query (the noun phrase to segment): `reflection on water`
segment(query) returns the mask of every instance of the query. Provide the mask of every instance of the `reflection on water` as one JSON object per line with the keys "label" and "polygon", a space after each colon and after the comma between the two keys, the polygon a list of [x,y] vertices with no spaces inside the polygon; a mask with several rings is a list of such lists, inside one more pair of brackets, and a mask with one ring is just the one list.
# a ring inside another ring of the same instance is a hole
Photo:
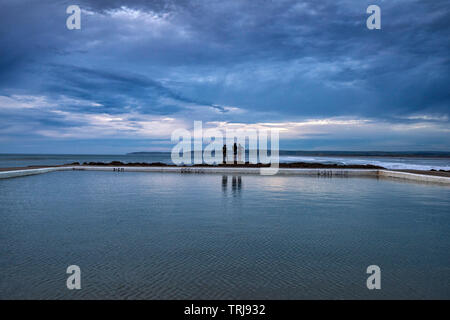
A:
{"label": "reflection on water", "polygon": [[222,177],[222,191],[224,194],[225,195],[227,194],[227,190],[228,176],[224,175]]}
{"label": "reflection on water", "polygon": [[[14,179],[0,180],[0,299],[98,299],[300,299],[304,298],[333,299],[375,298],[418,299],[428,298],[449,299],[448,267],[450,263],[450,188],[436,185],[407,184],[402,182],[371,179],[322,178],[318,177],[198,174],[83,172],[65,171]],[[73,263],[82,269],[82,290],[66,290],[66,268]],[[373,264],[379,265],[382,271],[382,290],[368,290],[366,268]]]}
{"label": "reflection on water", "polygon": [[[232,180],[231,185],[232,195],[235,196],[240,196],[241,194],[242,184],[242,180],[241,176],[239,176],[233,175],[231,179]],[[228,176],[223,174],[222,179],[222,191],[225,196],[227,195],[228,185]]]}

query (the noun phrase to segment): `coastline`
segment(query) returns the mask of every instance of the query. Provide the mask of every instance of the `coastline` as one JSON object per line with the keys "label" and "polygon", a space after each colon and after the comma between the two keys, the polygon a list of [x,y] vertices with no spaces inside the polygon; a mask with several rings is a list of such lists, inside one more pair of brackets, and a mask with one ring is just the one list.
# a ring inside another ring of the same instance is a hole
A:
{"label": "coastline", "polygon": [[[209,174],[213,173],[230,174],[259,174],[261,168],[270,166],[268,165],[257,164],[235,165],[204,165],[182,166],[170,165],[159,163],[132,163],[126,164],[118,161],[114,161],[110,163],[86,163],[82,164],[76,163],[52,166],[37,166],[5,168],[0,168],[0,179],[19,177],[57,171],[76,170],[126,172],[162,172],[185,173],[202,173]],[[392,170],[370,165],[345,165],[310,163],[280,163],[277,175],[313,175],[330,177],[335,176],[345,177],[368,176],[379,178],[393,178],[421,182],[446,184],[450,184],[450,172],[446,171]]]}

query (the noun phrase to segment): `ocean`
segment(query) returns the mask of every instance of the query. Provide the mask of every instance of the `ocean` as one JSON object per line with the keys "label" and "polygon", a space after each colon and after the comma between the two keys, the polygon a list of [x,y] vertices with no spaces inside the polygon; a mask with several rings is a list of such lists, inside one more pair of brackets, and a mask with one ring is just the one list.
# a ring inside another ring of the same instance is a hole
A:
{"label": "ocean", "polygon": [[[384,167],[388,169],[439,170],[450,170],[450,153],[438,153],[434,154],[418,153],[411,154],[399,153],[391,153],[387,154],[368,152],[351,153],[347,152],[323,152],[319,153],[309,152],[298,152],[280,151],[280,162],[310,162],[332,164],[370,164]],[[125,163],[134,162],[148,162],[146,163],[159,162],[172,164],[171,155],[169,152],[155,152],[151,153],[138,153],[122,155],[91,155],[39,154],[0,154],[0,168],[11,167],[18,167],[38,165],[58,165],[76,162],[103,162],[120,161]]]}
{"label": "ocean", "polygon": [[[279,176],[118,172],[64,171],[26,177],[0,180],[0,299],[339,299],[450,299],[450,187],[373,178],[342,178]],[[381,290],[368,290],[366,267],[377,264],[381,270]],[[81,268],[81,290],[68,290],[66,269],[71,264]],[[66,157],[47,161],[64,161],[81,159]]]}

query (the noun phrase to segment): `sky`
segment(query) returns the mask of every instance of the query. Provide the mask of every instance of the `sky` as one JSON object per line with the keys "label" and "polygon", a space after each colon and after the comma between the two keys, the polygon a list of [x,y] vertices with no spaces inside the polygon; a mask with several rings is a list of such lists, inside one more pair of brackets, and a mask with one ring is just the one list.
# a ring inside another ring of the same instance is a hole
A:
{"label": "sky", "polygon": [[[447,1],[388,0],[169,0],[140,1],[96,0],[42,1],[0,0],[0,153],[98,153],[119,154],[136,151],[171,151],[171,133],[180,128],[192,130],[195,121],[202,121],[204,128],[274,129],[280,129],[280,150],[299,150],[450,151],[450,59],[450,7]],[[372,4],[381,7],[381,30],[368,30],[366,8]],[[68,5],[78,5],[81,9],[81,30],[69,30],[66,26]]]}

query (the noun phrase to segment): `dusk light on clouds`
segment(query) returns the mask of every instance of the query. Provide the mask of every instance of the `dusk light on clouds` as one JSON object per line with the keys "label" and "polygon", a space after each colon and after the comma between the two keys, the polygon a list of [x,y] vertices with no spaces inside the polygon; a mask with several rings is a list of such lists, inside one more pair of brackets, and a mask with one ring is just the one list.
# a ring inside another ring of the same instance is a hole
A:
{"label": "dusk light on clouds", "polygon": [[[0,147],[2,152],[49,153],[122,153],[136,151],[167,151],[171,150],[170,133],[177,128],[192,129],[193,121],[203,121],[205,128],[280,128],[280,149],[291,150],[450,150],[449,95],[450,10],[447,1],[353,1],[349,0],[305,1],[129,1],[126,6],[117,1],[77,1],[81,9],[82,25],[81,30],[68,30],[65,26],[67,1],[3,1],[0,5],[0,117]],[[373,2],[383,7],[382,30],[367,30],[366,25],[366,8]]]}

